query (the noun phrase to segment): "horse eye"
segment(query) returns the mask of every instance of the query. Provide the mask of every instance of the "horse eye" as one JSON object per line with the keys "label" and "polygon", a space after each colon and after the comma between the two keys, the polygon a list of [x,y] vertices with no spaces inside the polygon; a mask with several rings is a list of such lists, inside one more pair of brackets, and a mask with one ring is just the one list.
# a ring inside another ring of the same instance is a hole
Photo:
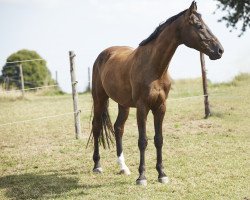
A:
{"label": "horse eye", "polygon": [[203,29],[203,26],[200,24],[198,24],[197,27],[199,29]]}

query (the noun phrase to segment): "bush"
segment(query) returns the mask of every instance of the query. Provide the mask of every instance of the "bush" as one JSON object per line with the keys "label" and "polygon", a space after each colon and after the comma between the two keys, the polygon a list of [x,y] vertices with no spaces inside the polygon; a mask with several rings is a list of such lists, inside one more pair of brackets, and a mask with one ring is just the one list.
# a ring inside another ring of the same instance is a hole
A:
{"label": "bush", "polygon": [[[49,70],[46,65],[46,61],[44,60],[35,60],[37,61],[25,62],[21,63],[22,65],[25,87],[26,88],[40,87],[41,86],[55,84],[55,81],[52,79],[51,74]],[[42,59],[42,58],[37,52],[24,49],[10,55],[7,59],[6,63],[3,67],[2,72],[2,76],[0,77],[0,81],[4,83],[4,79],[9,81],[9,86],[11,87],[15,87],[20,88],[21,83],[20,78],[20,76],[19,63],[7,63],[10,62],[26,60]]]}

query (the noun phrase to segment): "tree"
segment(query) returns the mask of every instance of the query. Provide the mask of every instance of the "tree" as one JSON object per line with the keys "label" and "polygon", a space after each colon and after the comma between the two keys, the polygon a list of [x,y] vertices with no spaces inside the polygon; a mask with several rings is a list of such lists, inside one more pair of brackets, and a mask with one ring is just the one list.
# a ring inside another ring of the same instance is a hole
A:
{"label": "tree", "polygon": [[219,21],[224,21],[226,22],[226,26],[232,28],[230,31],[232,31],[232,29],[237,29],[237,25],[240,23],[242,23],[241,32],[239,36],[242,36],[245,31],[250,27],[250,0],[216,0],[220,3],[217,4],[217,8],[223,11],[227,11],[227,15],[223,16]]}
{"label": "tree", "polygon": [[[44,60],[35,60],[37,61],[26,62],[20,63],[22,64],[23,74],[24,78],[25,88],[29,88],[42,86],[46,85],[55,84],[55,81],[52,79],[51,74],[49,70],[46,65],[46,61]],[[19,63],[8,63],[10,62],[26,60],[42,59],[42,58],[37,52],[24,49],[12,54],[8,57],[5,65],[3,66],[1,79],[2,81],[6,79],[8,79],[11,86],[18,87],[19,89],[20,85],[20,76]]]}

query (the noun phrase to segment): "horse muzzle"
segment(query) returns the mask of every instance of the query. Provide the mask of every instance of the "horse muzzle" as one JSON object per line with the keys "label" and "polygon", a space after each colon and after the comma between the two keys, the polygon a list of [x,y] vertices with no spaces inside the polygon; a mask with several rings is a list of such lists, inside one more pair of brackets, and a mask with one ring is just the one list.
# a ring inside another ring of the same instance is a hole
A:
{"label": "horse muzzle", "polygon": [[221,58],[224,52],[224,47],[223,49],[222,45],[218,44],[210,54],[209,57],[211,60],[216,60]]}

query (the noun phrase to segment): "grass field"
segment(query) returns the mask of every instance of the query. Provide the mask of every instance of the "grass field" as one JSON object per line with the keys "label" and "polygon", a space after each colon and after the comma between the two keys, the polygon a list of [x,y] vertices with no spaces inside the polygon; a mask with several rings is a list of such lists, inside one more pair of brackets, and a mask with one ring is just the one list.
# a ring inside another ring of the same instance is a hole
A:
{"label": "grass field", "polygon": [[[75,139],[74,131],[73,114],[23,123],[1,126],[6,123],[72,112],[72,99],[70,95],[54,96],[44,96],[40,94],[27,94],[25,99],[20,99],[16,95],[0,96],[0,199],[127,199],[216,199],[233,199],[245,200],[250,199],[250,98],[250,75],[242,74],[229,83],[221,84],[210,84],[209,87],[212,116],[208,119],[204,119],[203,97],[189,98],[183,98],[202,94],[201,79],[176,81],[167,103],[168,108],[164,123],[164,142],[163,153],[165,170],[170,179],[170,183],[164,185],[157,182],[157,173],[155,169],[156,155],[153,140],[153,120],[150,112],[147,123],[147,131],[149,143],[146,153],[146,173],[148,181],[147,187],[136,186],[135,181],[138,176],[139,152],[137,145],[138,136],[135,115],[135,109],[131,109],[130,115],[125,127],[124,142],[124,152],[127,163],[132,173],[130,176],[123,176],[118,174],[119,169],[117,165],[115,148],[108,150],[101,149],[101,162],[104,170],[104,174],[92,174],[92,147],[86,148],[87,138],[90,131],[89,120],[92,103],[90,94],[79,95],[79,101],[82,112],[81,116],[83,136],[79,141]],[[115,103],[111,101],[110,110],[113,123],[117,112]]]}

